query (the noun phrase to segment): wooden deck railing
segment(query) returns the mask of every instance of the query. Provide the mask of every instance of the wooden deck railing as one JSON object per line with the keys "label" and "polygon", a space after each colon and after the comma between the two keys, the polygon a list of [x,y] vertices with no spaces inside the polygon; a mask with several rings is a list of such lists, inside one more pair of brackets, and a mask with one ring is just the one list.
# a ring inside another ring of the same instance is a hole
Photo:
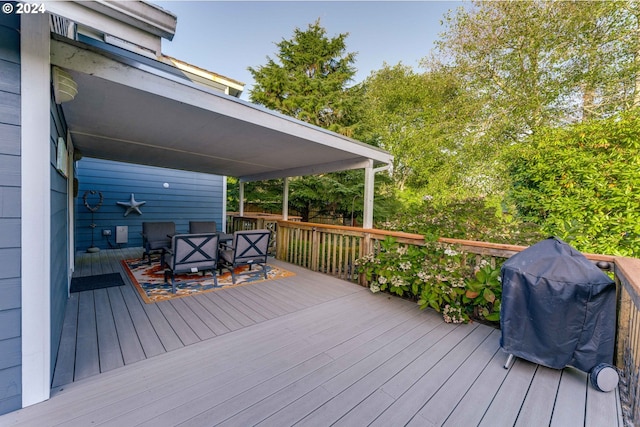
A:
{"label": "wooden deck railing", "polygon": [[[358,275],[355,269],[355,260],[367,254],[376,253],[380,241],[391,235],[401,244],[422,246],[425,242],[424,236],[416,234],[352,227],[285,221],[277,221],[276,255],[278,259],[321,272],[359,283],[364,286],[368,285],[363,275]],[[620,387],[623,411],[627,421],[640,423],[640,259],[594,254],[584,254],[587,258],[595,262],[601,269],[613,272],[617,286],[618,316],[617,322],[615,363],[621,374]],[[527,248],[523,246],[441,238],[440,242],[455,245],[467,254],[474,254],[478,257],[490,257],[492,264],[498,258],[507,258]]]}

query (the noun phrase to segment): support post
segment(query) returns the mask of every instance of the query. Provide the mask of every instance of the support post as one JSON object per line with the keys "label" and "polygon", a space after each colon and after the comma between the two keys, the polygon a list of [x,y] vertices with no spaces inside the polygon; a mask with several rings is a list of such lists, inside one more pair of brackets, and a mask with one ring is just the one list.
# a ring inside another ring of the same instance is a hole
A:
{"label": "support post", "polygon": [[240,180],[239,185],[239,214],[241,217],[244,216],[244,182]]}
{"label": "support post", "polygon": [[365,169],[364,192],[363,225],[363,229],[369,229],[373,228],[373,211],[374,189],[375,173],[373,167],[373,160],[369,160],[369,165]]}
{"label": "support post", "polygon": [[51,253],[50,249],[51,231],[50,175],[51,171],[50,108],[50,34],[48,14],[21,14],[21,207],[21,288],[22,392],[22,406],[25,407],[46,400],[50,397],[51,365]]}
{"label": "support post", "polygon": [[284,184],[283,185],[283,197],[282,214],[282,218],[284,221],[288,221],[288,201],[289,189],[289,185],[288,176],[283,179]]}
{"label": "support post", "polygon": [[222,208],[222,225],[220,229],[221,230],[226,232],[227,230],[227,193],[228,189],[227,188],[228,180],[227,176],[223,176],[223,186],[222,191],[223,189],[222,201],[223,199]]}

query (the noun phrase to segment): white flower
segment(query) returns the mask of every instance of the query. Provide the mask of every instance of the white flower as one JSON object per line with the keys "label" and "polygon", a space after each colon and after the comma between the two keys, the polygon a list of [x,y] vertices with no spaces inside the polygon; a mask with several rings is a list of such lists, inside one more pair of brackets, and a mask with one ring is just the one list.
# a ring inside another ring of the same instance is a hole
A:
{"label": "white flower", "polygon": [[446,255],[450,256],[454,256],[459,254],[458,252],[450,248],[446,248],[444,252]]}
{"label": "white flower", "polygon": [[462,310],[460,307],[456,308],[449,306],[451,305],[445,305],[443,312],[443,318],[446,323],[464,323],[464,318],[462,315]]}
{"label": "white flower", "polygon": [[398,287],[400,287],[406,285],[405,281],[402,278],[398,276],[394,276],[391,280],[391,286]]}
{"label": "white flower", "polygon": [[370,287],[370,289],[372,293],[376,293],[380,291],[380,287],[378,285],[374,284],[373,283]]}
{"label": "white flower", "polygon": [[410,269],[412,265],[410,261],[405,262],[401,263],[400,263],[399,267],[401,271],[406,271]]}
{"label": "white flower", "polygon": [[383,276],[379,276],[378,279],[378,284],[379,282],[382,286],[383,285],[387,283],[387,278]]}
{"label": "white flower", "polygon": [[398,246],[397,251],[397,253],[401,255],[405,255],[406,254],[408,249],[407,246]]}
{"label": "white flower", "polygon": [[431,279],[431,275],[426,271],[424,270],[422,270],[417,273],[418,278],[424,282],[426,282]]}

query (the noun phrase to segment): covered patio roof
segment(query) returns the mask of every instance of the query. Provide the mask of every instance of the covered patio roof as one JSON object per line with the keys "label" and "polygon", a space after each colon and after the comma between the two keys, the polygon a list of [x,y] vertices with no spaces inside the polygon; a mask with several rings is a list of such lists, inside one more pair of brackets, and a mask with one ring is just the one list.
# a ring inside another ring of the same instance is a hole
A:
{"label": "covered patio roof", "polygon": [[193,83],[177,68],[143,57],[100,48],[54,35],[51,44],[51,64],[66,70],[77,84],[78,93],[73,100],[61,105],[75,146],[84,156],[141,164],[237,177],[243,182],[314,174],[391,164],[392,156],[385,151]]}

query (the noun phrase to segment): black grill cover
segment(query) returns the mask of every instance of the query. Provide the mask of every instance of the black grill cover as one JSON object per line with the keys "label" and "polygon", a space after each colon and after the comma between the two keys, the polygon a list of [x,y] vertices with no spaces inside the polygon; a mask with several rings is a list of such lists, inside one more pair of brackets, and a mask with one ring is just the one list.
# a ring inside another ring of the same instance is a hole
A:
{"label": "black grill cover", "polygon": [[558,238],[549,238],[534,245],[508,259],[503,265],[501,271],[502,286],[501,325],[501,346],[506,352],[538,364],[557,369],[572,366],[587,372],[600,363],[612,363],[614,348],[616,313],[615,284],[610,278],[579,252]]}

